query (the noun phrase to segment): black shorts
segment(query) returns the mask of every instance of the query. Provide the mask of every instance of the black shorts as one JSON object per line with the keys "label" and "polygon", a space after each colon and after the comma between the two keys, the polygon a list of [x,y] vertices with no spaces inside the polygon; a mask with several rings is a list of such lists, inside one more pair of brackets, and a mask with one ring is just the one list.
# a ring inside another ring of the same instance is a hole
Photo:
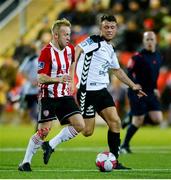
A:
{"label": "black shorts", "polygon": [[79,89],[77,93],[77,99],[80,106],[80,109],[82,114],[84,118],[91,118],[95,117],[95,114],[96,112],[99,113],[104,109],[108,107],[116,106],[115,105],[115,104],[112,97],[105,87],[104,89],[95,91],[85,91],[87,92],[82,91]]}
{"label": "black shorts", "polygon": [[26,102],[27,106],[27,108],[31,108],[32,107],[36,104],[38,100],[37,99],[37,95],[26,95],[24,101]]}
{"label": "black shorts", "polygon": [[61,124],[65,124],[69,123],[68,120],[68,118],[74,114],[81,114],[81,113],[73,97],[71,96],[64,96],[66,97],[54,98],[43,98],[40,100],[39,101],[39,111],[38,122],[41,123],[54,120],[54,119],[58,119],[59,120]]}
{"label": "black shorts", "polygon": [[130,100],[131,114],[133,115],[140,116],[138,115],[143,115],[150,111],[161,111],[161,107],[160,103],[158,99],[154,93],[147,93],[148,96],[140,98],[138,98],[138,97],[133,91],[129,90],[128,92],[129,102]]}

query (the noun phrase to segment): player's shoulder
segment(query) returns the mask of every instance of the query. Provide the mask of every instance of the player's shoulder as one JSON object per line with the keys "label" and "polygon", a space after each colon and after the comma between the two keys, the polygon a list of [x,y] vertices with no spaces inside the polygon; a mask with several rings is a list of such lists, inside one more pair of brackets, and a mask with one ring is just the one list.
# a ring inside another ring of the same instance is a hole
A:
{"label": "player's shoulder", "polygon": [[92,35],[88,37],[81,43],[84,45],[91,45],[95,43],[100,43],[98,42],[104,41],[101,36],[97,35]]}
{"label": "player's shoulder", "polygon": [[50,52],[51,45],[49,44],[45,45],[41,50],[41,53],[45,53]]}
{"label": "player's shoulder", "polygon": [[103,41],[105,40],[100,36],[98,35],[92,35],[88,38],[91,40],[96,43]]}
{"label": "player's shoulder", "polygon": [[74,45],[71,43],[70,42],[67,46],[71,49],[74,50]]}

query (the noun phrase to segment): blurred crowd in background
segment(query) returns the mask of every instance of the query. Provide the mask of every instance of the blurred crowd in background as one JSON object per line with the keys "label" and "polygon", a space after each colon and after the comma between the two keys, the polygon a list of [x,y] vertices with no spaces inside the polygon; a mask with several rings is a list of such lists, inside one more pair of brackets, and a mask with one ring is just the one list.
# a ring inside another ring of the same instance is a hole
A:
{"label": "blurred crowd in background", "polygon": [[[161,94],[160,98],[164,115],[163,127],[171,125],[171,0],[110,0],[107,7],[103,7],[103,0],[92,0],[91,6],[86,6],[86,0],[68,0],[69,6],[57,15],[56,19],[67,18],[72,24],[72,29],[71,42],[75,45],[90,35],[99,33],[98,26],[100,16],[105,13],[111,13],[115,15],[118,23],[118,31],[117,36],[114,40],[114,43],[121,66],[126,70],[127,64],[132,55],[142,47],[142,35],[144,31],[152,30],[156,32],[158,41],[158,47],[164,59],[160,72],[160,76],[158,80],[158,88]],[[25,101],[26,97],[25,90],[29,83],[34,89],[36,85],[35,79],[33,78],[34,70],[31,76],[29,70],[25,72],[21,71],[21,67],[25,61],[31,61],[36,59],[42,47],[51,41],[51,26],[48,17],[44,16],[42,20],[42,27],[33,43],[27,44],[22,41],[16,47],[12,57],[5,59],[0,67],[0,123],[23,123],[35,121],[36,117],[34,113],[30,109],[36,109],[36,107],[32,108],[32,104],[25,105]],[[116,103],[120,116],[123,118],[129,109],[129,104],[127,98],[127,88],[120,81],[113,77],[111,77],[111,85],[109,89]],[[34,63],[30,66],[30,70],[35,69],[32,67],[38,65]]]}

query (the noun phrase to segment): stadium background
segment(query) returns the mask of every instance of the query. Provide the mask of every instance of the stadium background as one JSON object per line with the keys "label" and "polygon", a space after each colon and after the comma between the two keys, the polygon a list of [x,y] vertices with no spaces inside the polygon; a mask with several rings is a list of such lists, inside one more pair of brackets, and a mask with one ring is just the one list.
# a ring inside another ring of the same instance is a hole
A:
{"label": "stadium background", "polygon": [[[154,170],[152,162],[156,160],[160,157],[160,166],[156,162],[157,167],[165,168],[160,174],[169,176],[154,176],[157,169],[149,172],[140,178],[148,177],[149,173],[154,178],[169,177],[170,171],[167,166],[171,163],[168,160],[170,144],[169,143],[171,119],[171,33],[171,0],[77,0],[1,0],[0,3],[0,98],[0,157],[1,161],[0,166],[1,174],[1,178],[9,177],[7,169],[14,170],[23,156],[24,150],[20,150],[16,152],[15,161],[10,153],[9,147],[16,148],[20,147],[25,148],[28,139],[34,130],[33,123],[26,112],[21,112],[19,101],[21,88],[25,82],[24,77],[18,72],[18,68],[24,58],[28,56],[32,47],[36,48],[37,52],[46,44],[50,41],[51,37],[50,32],[50,27],[53,21],[59,18],[66,17],[72,22],[72,43],[75,45],[89,35],[94,34],[98,34],[98,23],[100,15],[108,12],[112,13],[116,16],[118,23],[118,33],[114,43],[116,47],[120,63],[125,69],[129,59],[135,52],[141,48],[142,33],[146,30],[154,30],[157,34],[157,38],[159,43],[158,47],[161,51],[164,58],[164,62],[161,69],[158,84],[159,89],[161,93],[161,101],[164,114],[164,120],[160,127],[146,127],[137,135],[133,141],[133,150],[139,153],[135,146],[144,146],[153,151],[158,153],[153,157],[150,153],[141,154],[142,161],[148,158],[148,161],[144,164],[138,163],[138,167],[145,170],[149,164]],[[122,118],[129,109],[129,106],[126,95],[126,87],[114,78],[112,82],[112,95],[116,102],[119,113]],[[101,135],[106,133],[106,128],[100,125],[95,132],[95,136],[89,138],[88,142],[83,145],[87,148],[92,146],[92,141],[97,143],[96,152],[103,150],[106,145],[106,139]],[[74,147],[80,145],[84,137],[80,137],[67,145],[66,148],[70,147],[70,145]],[[130,157],[121,157],[125,162],[130,161],[129,165],[134,166],[137,156]],[[56,126],[51,135],[56,134],[56,129],[60,129],[55,121]],[[94,168],[94,163],[90,167],[84,164],[82,166],[90,169]],[[128,177],[137,178],[138,171],[134,176],[121,176],[126,178]],[[97,124],[103,124],[101,119],[97,118]],[[55,168],[57,164],[51,164],[50,168]],[[95,153],[90,156],[94,162]],[[7,163],[5,158],[8,154],[9,157]],[[38,157],[35,163],[40,164]],[[120,173],[115,177],[121,178]],[[15,178],[22,177],[15,174]],[[102,177],[105,178],[113,178],[110,176]],[[36,165],[37,170],[40,165]],[[45,177],[43,175],[35,177]],[[101,176],[95,176],[96,179]],[[156,138],[160,134],[160,138]],[[144,140],[145,137],[149,140]],[[72,176],[68,175],[69,179]]]}

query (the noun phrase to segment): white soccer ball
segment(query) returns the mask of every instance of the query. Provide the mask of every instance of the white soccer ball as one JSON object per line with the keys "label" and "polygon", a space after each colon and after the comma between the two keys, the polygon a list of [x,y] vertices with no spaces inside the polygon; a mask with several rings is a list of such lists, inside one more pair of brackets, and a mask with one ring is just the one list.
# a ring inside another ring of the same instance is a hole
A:
{"label": "white soccer ball", "polygon": [[117,163],[116,157],[110,152],[102,152],[98,154],[96,158],[96,165],[100,171],[104,172],[108,172],[112,171],[112,169],[116,167]]}

